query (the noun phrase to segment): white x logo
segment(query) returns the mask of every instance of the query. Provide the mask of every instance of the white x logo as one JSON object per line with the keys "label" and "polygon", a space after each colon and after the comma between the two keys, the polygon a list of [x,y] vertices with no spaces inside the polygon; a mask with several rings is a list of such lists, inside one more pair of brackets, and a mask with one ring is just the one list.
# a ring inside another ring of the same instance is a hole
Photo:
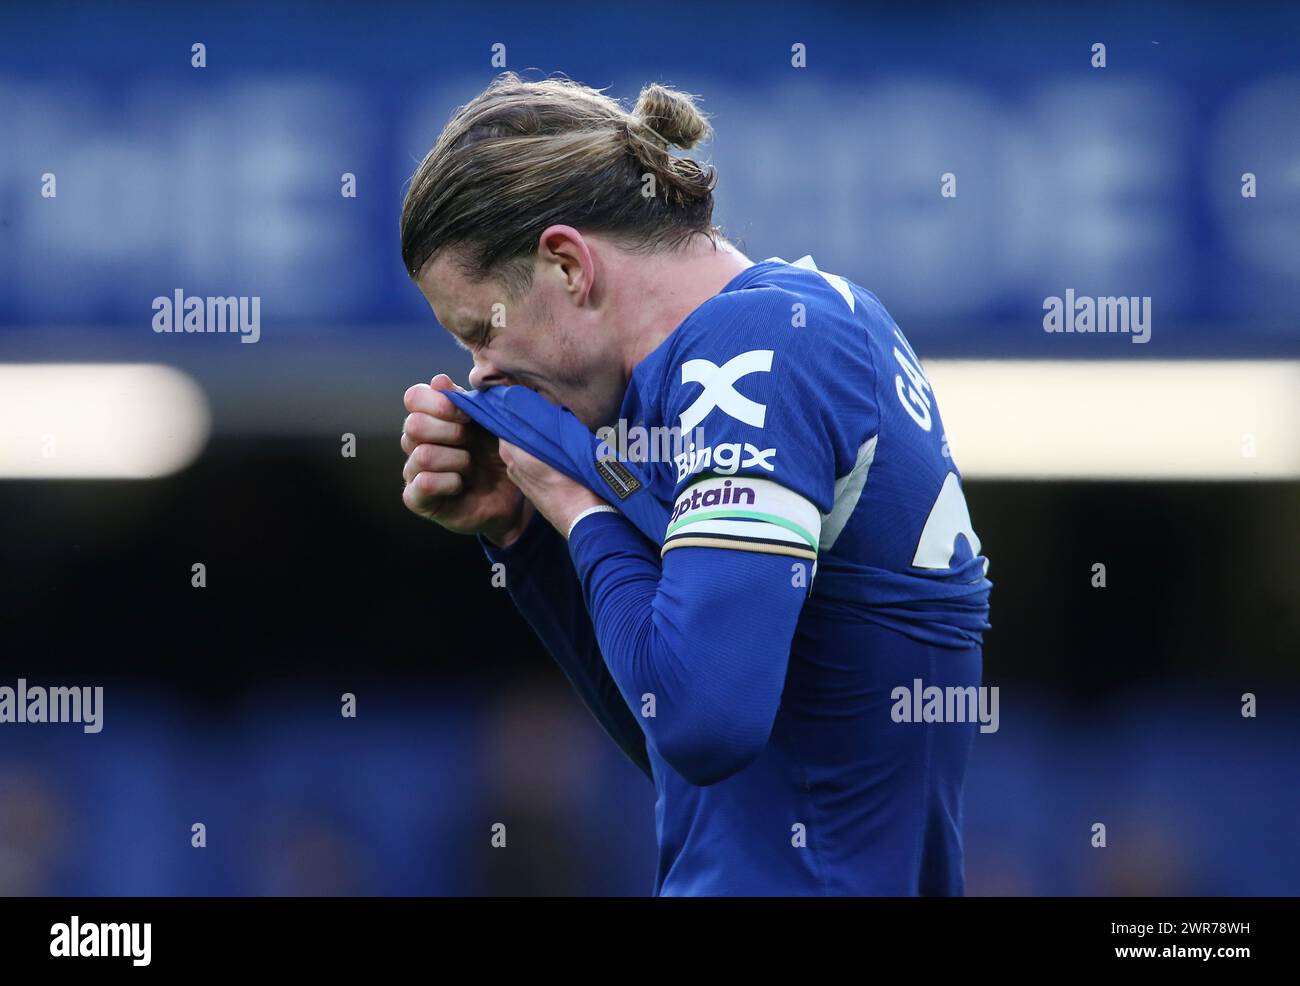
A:
{"label": "white x logo", "polygon": [[743,353],[733,358],[720,367],[706,359],[692,359],[683,363],[681,369],[682,383],[700,383],[705,389],[680,416],[681,434],[689,434],[716,406],[732,417],[756,427],[764,427],[766,406],[746,397],[735,390],[734,385],[740,378],[756,372],[770,372],[773,354],[773,350],[756,350]]}

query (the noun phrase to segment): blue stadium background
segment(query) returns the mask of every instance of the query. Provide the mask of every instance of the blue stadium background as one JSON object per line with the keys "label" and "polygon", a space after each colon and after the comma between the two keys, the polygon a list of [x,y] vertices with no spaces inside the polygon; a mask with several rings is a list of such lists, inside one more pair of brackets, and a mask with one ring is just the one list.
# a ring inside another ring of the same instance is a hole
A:
{"label": "blue stadium background", "polygon": [[[176,365],[200,383],[212,408],[212,437],[198,463],[176,476],[149,482],[0,481],[1,681],[96,682],[108,687],[105,731],[0,726],[0,894],[648,893],[653,871],[652,790],[590,721],[497,589],[474,545],[411,519],[399,504],[401,392],[444,368],[463,380],[466,361],[445,343],[400,267],[396,223],[405,181],[451,111],[488,83],[496,43],[515,71],[561,72],[630,101],[648,80],[699,92],[717,130],[718,220],[752,257],[812,255],[879,294],[924,357],[1061,357],[1040,325],[1042,298],[1065,290],[1158,297],[1161,331],[1122,359],[1300,357],[1300,7],[1105,4],[1071,14],[1031,5],[878,7],[813,3],[583,8],[395,3],[375,6],[232,4],[200,12],[167,5],[44,5],[0,14],[0,363],[146,361]],[[996,580],[985,678],[1003,687],[1001,731],[978,739],[967,792],[968,878],[972,894],[1295,894],[1300,886],[1300,678],[1297,484],[1027,483],[972,481],[969,500]],[[153,334],[150,300],[173,292],[263,297],[262,342]],[[1080,574],[1100,555],[1119,573],[1102,599]],[[187,577],[194,559],[210,560],[212,587],[196,594]],[[1243,208],[1239,176],[1248,170],[1269,194]],[[1079,339],[1070,356],[1114,355],[1101,337]],[[1261,694],[1260,719],[1240,718],[1241,692]],[[934,194],[942,172],[959,175],[955,202]],[[359,435],[359,458],[339,461],[340,433]],[[339,692],[358,694],[358,719],[338,717]],[[509,849],[487,845],[495,821],[508,823]],[[1093,822],[1108,823],[1108,849],[1088,845]],[[208,849],[189,847],[193,821],[208,825]],[[58,198],[38,195],[43,172],[58,174]],[[1107,68],[1089,67],[1094,42],[1107,44]],[[206,44],[207,68],[190,67],[192,43]],[[356,175],[357,198],[339,196],[342,173]],[[790,67],[793,43],[807,45],[807,68]]]}

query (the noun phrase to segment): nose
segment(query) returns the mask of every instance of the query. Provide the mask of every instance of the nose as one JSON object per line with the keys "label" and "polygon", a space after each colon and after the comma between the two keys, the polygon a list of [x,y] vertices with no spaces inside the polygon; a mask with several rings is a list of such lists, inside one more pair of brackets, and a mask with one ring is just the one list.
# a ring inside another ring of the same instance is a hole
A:
{"label": "nose", "polygon": [[507,378],[489,362],[476,355],[474,359],[474,365],[469,374],[469,382],[472,389],[481,390],[496,386],[507,384]]}

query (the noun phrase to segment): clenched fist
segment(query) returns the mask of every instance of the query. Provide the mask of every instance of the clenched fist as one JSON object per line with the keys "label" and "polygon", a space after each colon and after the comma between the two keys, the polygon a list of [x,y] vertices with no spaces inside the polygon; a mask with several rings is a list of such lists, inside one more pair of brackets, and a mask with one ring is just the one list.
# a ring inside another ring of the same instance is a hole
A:
{"label": "clenched fist", "polygon": [[409,413],[400,442],[408,457],[402,474],[405,482],[402,500],[409,510],[459,534],[481,534],[500,547],[511,544],[522,532],[533,515],[533,507],[507,475],[507,470],[498,452],[498,439],[475,423],[442,392],[458,388],[445,373],[437,375],[429,385],[417,384],[406,391],[404,403]]}

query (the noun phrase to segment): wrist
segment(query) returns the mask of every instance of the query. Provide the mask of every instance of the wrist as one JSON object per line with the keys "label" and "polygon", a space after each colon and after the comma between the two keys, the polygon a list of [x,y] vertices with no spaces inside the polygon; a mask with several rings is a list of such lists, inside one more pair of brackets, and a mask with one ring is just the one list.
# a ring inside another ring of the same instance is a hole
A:
{"label": "wrist", "polygon": [[569,523],[565,532],[566,541],[571,538],[574,530],[583,519],[593,514],[600,513],[618,513],[617,509],[605,503],[600,503],[587,507],[576,514]]}
{"label": "wrist", "polygon": [[483,531],[482,536],[494,547],[500,549],[509,548],[522,537],[536,514],[536,510],[529,500],[524,499],[517,516],[511,523]]}

